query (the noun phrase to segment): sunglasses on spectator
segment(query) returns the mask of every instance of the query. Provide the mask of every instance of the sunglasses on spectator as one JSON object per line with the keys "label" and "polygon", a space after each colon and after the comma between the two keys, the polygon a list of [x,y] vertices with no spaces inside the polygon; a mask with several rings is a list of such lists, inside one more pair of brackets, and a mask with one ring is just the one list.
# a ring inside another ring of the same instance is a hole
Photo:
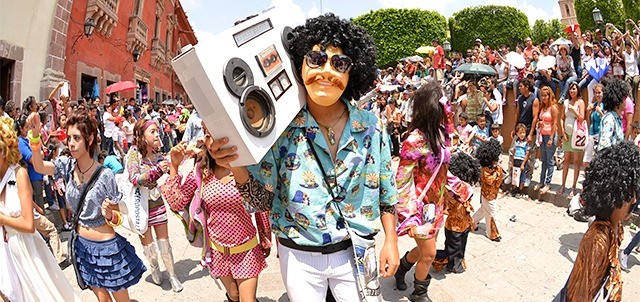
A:
{"label": "sunglasses on spectator", "polygon": [[[323,51],[311,51],[306,54],[306,63],[308,67],[313,69],[320,68],[326,64],[329,59],[327,54]],[[342,54],[334,54],[330,59],[332,67],[339,72],[344,73],[348,73],[352,65],[352,59],[346,55]]]}

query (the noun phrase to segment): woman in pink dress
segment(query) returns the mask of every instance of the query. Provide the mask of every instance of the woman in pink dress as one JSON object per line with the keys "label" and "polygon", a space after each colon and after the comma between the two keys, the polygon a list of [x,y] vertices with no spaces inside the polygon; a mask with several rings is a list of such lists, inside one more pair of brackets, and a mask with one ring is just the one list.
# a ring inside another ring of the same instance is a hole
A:
{"label": "woman in pink dress", "polygon": [[[162,193],[172,210],[180,211],[188,207],[196,195],[200,193],[201,203],[201,209],[205,211],[206,229],[204,233],[209,244],[208,248],[209,252],[203,255],[203,263],[209,270],[212,277],[221,279],[227,292],[227,300],[232,301],[256,301],[256,293],[259,273],[267,267],[265,259],[270,254],[271,240],[269,217],[269,212],[259,212],[255,214],[258,236],[252,220],[245,207],[243,199],[236,187],[235,181],[229,169],[217,165],[215,161],[210,154],[209,148],[212,144],[213,140],[205,129],[207,134],[204,140],[203,150],[188,146],[183,142],[172,148],[170,153],[171,157],[170,177],[161,187]],[[200,160],[195,169],[188,174],[183,183],[183,176],[178,174],[178,167],[186,154],[198,153]]]}
{"label": "woman in pink dress", "polygon": [[[446,98],[444,98],[441,86],[435,82],[431,82],[419,88],[414,95],[414,103],[412,123],[409,127],[409,134],[402,146],[399,165],[396,177],[399,199],[396,207],[399,223],[397,231],[399,235],[408,235],[415,239],[417,246],[403,256],[400,262],[400,267],[395,275],[397,288],[404,291],[407,287],[404,276],[416,262],[414,290],[409,299],[413,301],[431,301],[426,293],[432,277],[428,273],[436,254],[436,237],[444,222],[444,207],[447,179],[448,165],[451,155],[446,146],[447,137],[450,126],[448,121],[452,118],[446,109]],[[419,200],[420,195],[425,195],[423,199]],[[424,189],[429,191],[423,194]]]}

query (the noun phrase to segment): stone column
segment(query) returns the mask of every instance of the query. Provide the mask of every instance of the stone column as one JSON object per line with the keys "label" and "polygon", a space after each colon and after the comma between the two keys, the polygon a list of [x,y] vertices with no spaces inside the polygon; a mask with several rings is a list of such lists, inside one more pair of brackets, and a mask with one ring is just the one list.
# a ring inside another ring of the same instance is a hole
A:
{"label": "stone column", "polygon": [[53,25],[51,31],[51,37],[49,49],[46,60],[45,70],[40,85],[40,100],[45,100],[49,94],[57,85],[61,81],[65,79],[64,66],[65,51],[69,21],[73,0],[58,0],[57,6],[55,10],[55,15],[53,19]]}

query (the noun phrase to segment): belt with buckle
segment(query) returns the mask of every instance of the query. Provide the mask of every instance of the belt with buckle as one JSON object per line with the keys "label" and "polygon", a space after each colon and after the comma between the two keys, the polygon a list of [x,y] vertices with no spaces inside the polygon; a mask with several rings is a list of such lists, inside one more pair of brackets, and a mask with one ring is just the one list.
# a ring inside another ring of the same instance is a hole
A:
{"label": "belt with buckle", "polygon": [[351,240],[349,239],[337,243],[321,246],[315,246],[299,245],[292,240],[284,238],[278,238],[278,242],[284,246],[288,248],[301,251],[318,253],[325,254],[330,254],[341,251],[346,250],[353,245]]}
{"label": "belt with buckle", "polygon": [[258,245],[258,237],[254,236],[251,240],[237,246],[231,247],[225,247],[218,244],[212,240],[210,240],[210,245],[212,249],[224,254],[227,255],[239,254],[248,251],[252,249]]}

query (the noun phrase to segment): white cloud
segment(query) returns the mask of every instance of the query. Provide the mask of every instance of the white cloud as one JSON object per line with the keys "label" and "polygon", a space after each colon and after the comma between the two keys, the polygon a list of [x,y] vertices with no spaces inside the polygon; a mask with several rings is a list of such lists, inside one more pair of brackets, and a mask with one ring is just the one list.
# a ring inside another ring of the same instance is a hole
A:
{"label": "white cloud", "polygon": [[187,12],[188,11],[192,11],[202,6],[202,0],[181,0],[180,2]]}
{"label": "white cloud", "polygon": [[457,1],[455,0],[438,0],[434,1],[416,0],[378,0],[382,8],[396,8],[400,9],[405,8],[415,8],[433,11],[435,11],[447,17],[446,8],[448,4]]}
{"label": "white cloud", "polygon": [[536,20],[541,19],[547,21],[554,19],[560,19],[561,17],[560,10],[558,4],[554,4],[551,12],[548,11],[540,7],[530,3],[525,0],[487,0],[486,3],[488,5],[498,5],[509,6],[514,7],[523,12],[528,18],[530,25],[534,24]]}
{"label": "white cloud", "polygon": [[315,2],[312,4],[312,8],[307,11],[306,16],[308,18],[313,18],[318,16],[321,14],[320,10],[317,6]]}
{"label": "white cloud", "polygon": [[290,13],[288,14],[292,19],[292,24],[304,24],[306,19],[306,15],[302,8],[298,5],[293,2],[293,0],[272,0],[270,6],[275,6],[281,8],[285,8]]}

